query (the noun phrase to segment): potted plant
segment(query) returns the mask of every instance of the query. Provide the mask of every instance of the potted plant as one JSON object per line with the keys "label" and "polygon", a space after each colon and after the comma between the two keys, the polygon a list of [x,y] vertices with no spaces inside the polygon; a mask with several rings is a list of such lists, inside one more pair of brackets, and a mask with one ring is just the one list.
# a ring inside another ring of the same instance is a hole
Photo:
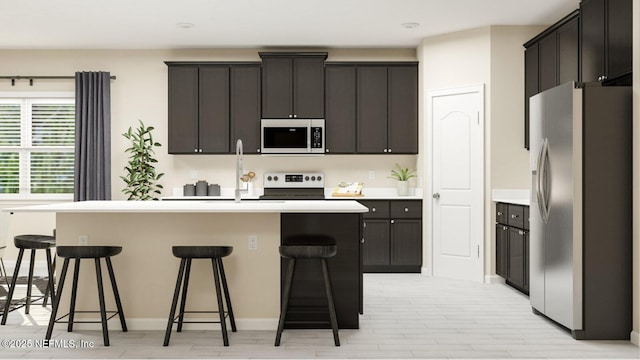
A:
{"label": "potted plant", "polygon": [[126,183],[126,187],[122,190],[124,194],[128,194],[128,200],[158,200],[157,195],[161,193],[162,185],[157,182],[165,173],[157,173],[154,164],[158,162],[154,157],[155,152],[153,148],[162,146],[159,142],[154,142],[151,133],[154,127],[146,127],[141,120],[139,120],[140,126],[134,131],[130,126],[127,132],[122,134],[127,139],[131,142],[131,146],[124,151],[130,153],[128,164],[125,166],[126,174],[120,178]]}
{"label": "potted plant", "polygon": [[415,170],[410,170],[409,168],[405,168],[401,167],[397,162],[395,168],[391,170],[391,174],[390,178],[393,178],[397,180],[397,192],[399,196],[404,196],[408,195],[408,180],[412,178],[416,177]]}

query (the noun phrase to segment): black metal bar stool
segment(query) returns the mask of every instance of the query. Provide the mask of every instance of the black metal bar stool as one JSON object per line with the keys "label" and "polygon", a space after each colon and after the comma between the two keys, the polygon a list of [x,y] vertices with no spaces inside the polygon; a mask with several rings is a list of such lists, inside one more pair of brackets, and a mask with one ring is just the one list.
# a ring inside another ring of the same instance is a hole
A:
{"label": "black metal bar stool", "polygon": [[[98,323],[98,321],[80,321],[74,320],[75,313],[100,313],[104,345],[109,347],[109,342],[107,321],[117,315],[119,316],[123,332],[127,332],[127,328],[113,269],[110,257],[118,254],[122,251],[122,247],[118,246],[59,246],[56,253],[65,260],[64,261],[58,285],[58,296],[54,298],[52,313],[49,322],[46,335],[47,340],[51,339],[53,328],[55,323],[68,323],[67,332],[73,332],[73,323]],[[81,259],[94,259],[98,289],[99,311],[76,311],[75,307],[80,266]],[[69,313],[56,319],[57,314],[70,259],[75,259],[74,274],[70,304],[70,309]],[[106,311],[105,304],[101,266],[100,261],[101,257],[105,259],[117,307],[117,311]],[[68,316],[68,321],[61,320]],[[107,318],[108,312],[113,314]]]}
{"label": "black metal bar stool", "polygon": [[337,251],[337,247],[333,238],[328,236],[301,236],[287,239],[291,242],[305,245],[286,245],[278,247],[281,256],[289,259],[289,262],[284,285],[284,289],[282,305],[275,342],[275,346],[280,346],[281,336],[284,328],[290,297],[296,262],[299,259],[319,259],[321,264],[328,305],[330,322],[333,333],[335,346],[340,346],[338,331],[338,325],[328,268],[327,259],[336,255]]}
{"label": "black metal bar stool", "polygon": [[[226,246],[172,246],[172,252],[175,257],[181,258],[180,266],[173,299],[168,320],[168,323],[163,346],[168,346],[173,324],[178,323],[177,331],[181,332],[184,323],[220,323],[221,325],[224,346],[229,346],[226,323],[226,318],[228,315],[233,333],[237,331],[224,269],[222,259],[232,253],[234,247]],[[218,306],[218,311],[185,311],[185,307],[192,259],[211,259],[212,263],[214,280]],[[184,313],[219,313],[219,321],[184,321]],[[180,293],[182,293],[179,315],[175,314]],[[225,312],[222,296],[220,282],[221,281],[227,308]]]}
{"label": "black metal bar stool", "polygon": [[[17,259],[4,310],[1,323],[2,325],[6,325],[7,317],[9,312],[24,306],[25,308],[25,314],[29,314],[31,305],[33,302],[32,296],[33,278],[36,250],[45,250],[47,258],[48,282],[44,295],[34,300],[43,299],[42,306],[46,306],[49,294],[55,299],[55,294],[53,282],[53,266],[51,252],[51,248],[56,246],[55,237],[46,235],[18,235],[14,237],[14,246],[20,250]],[[31,250],[27,288],[27,293],[23,303],[12,308],[11,304],[15,290],[20,267],[25,250]]]}

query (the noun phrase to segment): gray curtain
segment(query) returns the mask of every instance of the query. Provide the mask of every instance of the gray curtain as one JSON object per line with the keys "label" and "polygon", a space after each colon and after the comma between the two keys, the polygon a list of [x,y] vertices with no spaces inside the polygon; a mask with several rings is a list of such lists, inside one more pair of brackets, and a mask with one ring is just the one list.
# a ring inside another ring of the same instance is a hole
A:
{"label": "gray curtain", "polygon": [[75,182],[74,201],[99,200],[111,200],[111,174],[110,163],[111,159],[110,132],[110,72],[76,72],[75,77],[76,108],[75,131],[75,163],[74,178]]}

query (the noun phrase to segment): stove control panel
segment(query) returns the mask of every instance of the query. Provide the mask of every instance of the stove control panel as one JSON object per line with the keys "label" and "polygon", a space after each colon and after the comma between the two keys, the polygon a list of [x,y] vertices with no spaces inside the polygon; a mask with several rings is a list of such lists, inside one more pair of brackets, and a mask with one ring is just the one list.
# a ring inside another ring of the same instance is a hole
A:
{"label": "stove control panel", "polygon": [[324,188],[324,174],[319,172],[292,172],[288,173],[280,172],[266,172],[264,175],[263,184],[264,188]]}

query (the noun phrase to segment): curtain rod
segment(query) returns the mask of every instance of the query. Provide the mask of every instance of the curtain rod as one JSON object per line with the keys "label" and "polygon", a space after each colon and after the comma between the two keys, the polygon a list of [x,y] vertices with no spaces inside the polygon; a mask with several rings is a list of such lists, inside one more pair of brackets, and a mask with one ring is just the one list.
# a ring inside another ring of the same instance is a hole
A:
{"label": "curtain rod", "polygon": [[[25,80],[29,79],[30,84],[28,85],[33,86],[33,80],[36,79],[75,79],[75,76],[28,76],[17,75],[13,76],[0,76],[0,79],[10,79],[11,81],[12,86],[15,86],[15,81],[18,80]],[[109,77],[112,80],[116,80],[116,76],[113,75]]]}

